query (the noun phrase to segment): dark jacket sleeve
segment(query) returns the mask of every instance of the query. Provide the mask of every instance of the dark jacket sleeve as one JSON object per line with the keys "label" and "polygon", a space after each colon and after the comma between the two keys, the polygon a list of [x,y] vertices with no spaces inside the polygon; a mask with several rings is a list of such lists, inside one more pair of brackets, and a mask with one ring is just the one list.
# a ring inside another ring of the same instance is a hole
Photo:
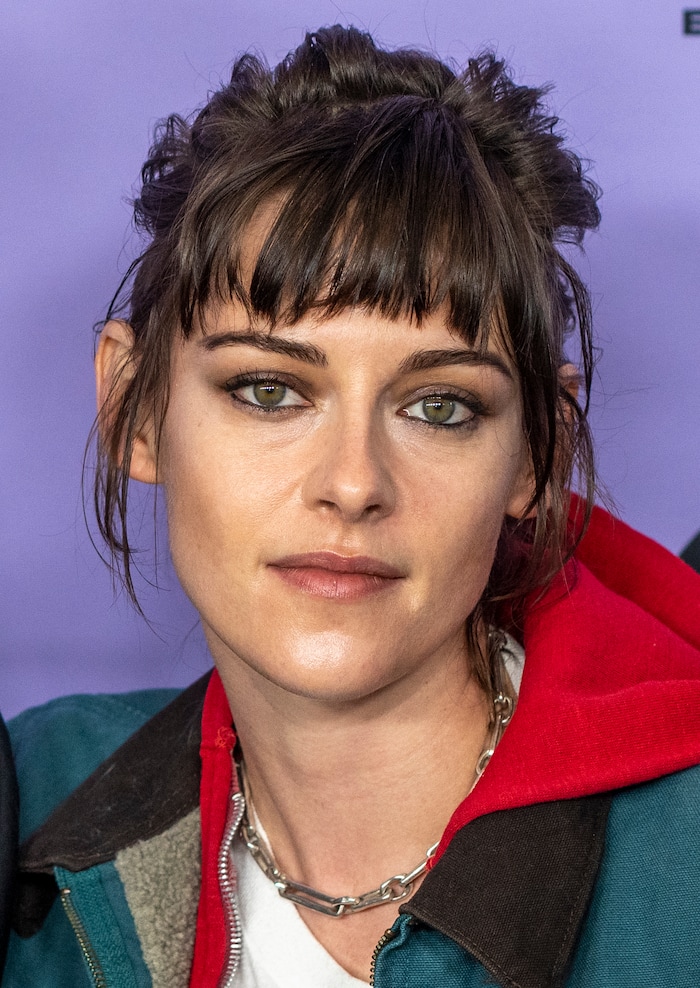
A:
{"label": "dark jacket sleeve", "polygon": [[9,738],[4,721],[0,715],[0,979],[4,968],[10,925],[10,916],[13,902],[18,830],[18,788]]}

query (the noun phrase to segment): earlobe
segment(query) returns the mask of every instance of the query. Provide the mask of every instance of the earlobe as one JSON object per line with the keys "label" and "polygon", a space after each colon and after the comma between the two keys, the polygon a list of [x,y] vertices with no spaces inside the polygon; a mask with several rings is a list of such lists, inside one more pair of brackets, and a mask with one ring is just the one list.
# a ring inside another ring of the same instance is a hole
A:
{"label": "earlobe", "polygon": [[[133,358],[134,335],[130,325],[122,320],[110,320],[104,325],[95,355],[95,369],[99,432],[104,448],[122,465],[124,436],[114,434],[115,415],[125,388],[134,375],[135,369]],[[151,484],[157,483],[157,461],[154,437],[153,423],[148,419],[140,425],[132,440],[132,447],[129,465],[129,475],[132,479]]]}
{"label": "earlobe", "polygon": [[516,520],[534,517],[536,513],[536,507],[528,509],[534,490],[534,479],[530,462],[528,455],[526,465],[524,465],[514,486],[505,514]]}

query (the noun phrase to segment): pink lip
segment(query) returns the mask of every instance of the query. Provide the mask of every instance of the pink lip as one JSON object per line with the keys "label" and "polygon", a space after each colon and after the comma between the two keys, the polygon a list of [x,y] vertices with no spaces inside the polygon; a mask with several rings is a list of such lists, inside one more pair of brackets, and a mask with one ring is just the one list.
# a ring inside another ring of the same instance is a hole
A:
{"label": "pink lip", "polygon": [[365,556],[353,556],[347,557],[331,552],[321,551],[283,557],[270,565],[280,577],[285,582],[311,595],[340,600],[352,600],[367,596],[389,588],[404,575],[400,570],[380,560]]}

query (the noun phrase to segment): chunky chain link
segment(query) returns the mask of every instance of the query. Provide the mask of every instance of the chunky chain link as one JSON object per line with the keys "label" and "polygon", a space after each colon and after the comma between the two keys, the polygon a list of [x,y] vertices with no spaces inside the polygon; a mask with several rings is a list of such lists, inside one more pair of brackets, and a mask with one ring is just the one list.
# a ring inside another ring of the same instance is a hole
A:
{"label": "chunky chain link", "polygon": [[[427,850],[425,859],[409,873],[390,876],[379,887],[357,896],[330,896],[306,885],[291,880],[277,868],[272,854],[248,818],[248,811],[245,802],[238,833],[254,859],[263,872],[274,884],[279,894],[297,904],[327,915],[338,917],[407,898],[412,892],[416,881],[425,873],[438,846],[439,840]],[[483,774],[507,725],[512,717],[514,706],[512,698],[501,690],[493,696],[493,726],[486,746],[477,760],[471,792]],[[247,788],[242,763],[239,770],[245,793]]]}
{"label": "chunky chain link", "polygon": [[413,890],[414,883],[427,869],[429,861],[437,849],[437,843],[427,850],[425,860],[408,874],[391,876],[377,888],[357,896],[345,896],[333,897],[290,879],[277,868],[271,855],[245,814],[239,831],[242,839],[256,862],[263,872],[274,884],[280,895],[295,903],[325,914],[339,917],[348,912],[356,912],[389,902],[399,901],[409,896]]}

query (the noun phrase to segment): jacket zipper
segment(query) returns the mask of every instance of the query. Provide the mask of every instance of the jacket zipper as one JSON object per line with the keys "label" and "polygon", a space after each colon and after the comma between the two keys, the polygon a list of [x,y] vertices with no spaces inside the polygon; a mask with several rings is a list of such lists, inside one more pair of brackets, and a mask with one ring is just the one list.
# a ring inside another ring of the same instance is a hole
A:
{"label": "jacket zipper", "polygon": [[85,928],[71,899],[71,890],[63,887],[60,891],[61,901],[66,914],[75,934],[84,957],[93,979],[96,988],[108,988],[104,973],[93,948],[87,936]]}
{"label": "jacket zipper", "polygon": [[[228,931],[228,945],[226,962],[219,983],[219,988],[231,988],[240,963],[242,948],[242,940],[239,914],[236,897],[236,878],[231,859],[231,844],[239,829],[245,806],[245,802],[241,791],[231,795],[224,834],[221,842],[217,866],[218,876]],[[375,970],[378,954],[385,944],[394,939],[397,934],[393,928],[388,928],[374,947],[370,968],[370,988],[375,985]]]}
{"label": "jacket zipper", "polygon": [[217,865],[218,878],[224,911],[227,930],[227,954],[224,969],[219,982],[219,988],[231,988],[239,966],[242,952],[242,939],[240,917],[237,902],[237,880],[231,856],[231,845],[239,829],[245,806],[243,795],[239,792],[231,795],[225,829],[220,847]]}
{"label": "jacket zipper", "polygon": [[386,943],[394,939],[397,934],[393,928],[388,928],[381,937],[374,949],[371,961],[370,970],[370,977],[369,984],[371,988],[375,985],[375,974],[376,964],[379,953]]}

